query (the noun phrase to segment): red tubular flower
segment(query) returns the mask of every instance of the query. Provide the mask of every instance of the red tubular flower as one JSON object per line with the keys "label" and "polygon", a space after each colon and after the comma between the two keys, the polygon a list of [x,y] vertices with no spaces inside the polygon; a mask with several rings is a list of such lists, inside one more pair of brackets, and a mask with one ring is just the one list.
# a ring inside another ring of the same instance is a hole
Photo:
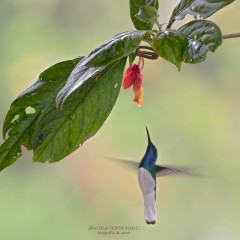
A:
{"label": "red tubular flower", "polygon": [[133,86],[133,91],[135,95],[134,99],[133,101],[137,103],[137,105],[141,107],[142,106],[143,96],[143,91],[142,84],[143,76],[141,72],[144,66],[144,60],[145,59],[141,58],[141,68],[139,65],[135,64],[134,64],[128,68],[123,78],[123,88],[126,89],[131,88],[129,87]]}

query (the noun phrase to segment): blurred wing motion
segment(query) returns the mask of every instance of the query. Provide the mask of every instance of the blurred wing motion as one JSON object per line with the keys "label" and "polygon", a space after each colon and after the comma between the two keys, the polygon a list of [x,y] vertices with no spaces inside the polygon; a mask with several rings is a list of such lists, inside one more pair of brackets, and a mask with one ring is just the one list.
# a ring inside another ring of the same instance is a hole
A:
{"label": "blurred wing motion", "polygon": [[179,176],[186,176],[195,177],[199,176],[196,172],[196,167],[187,167],[169,166],[162,166],[156,165],[156,177],[168,176],[172,175]]}
{"label": "blurred wing motion", "polygon": [[106,157],[109,159],[113,160],[117,162],[121,165],[132,171],[137,172],[139,165],[140,164],[131,160],[126,159],[122,159],[113,157]]}

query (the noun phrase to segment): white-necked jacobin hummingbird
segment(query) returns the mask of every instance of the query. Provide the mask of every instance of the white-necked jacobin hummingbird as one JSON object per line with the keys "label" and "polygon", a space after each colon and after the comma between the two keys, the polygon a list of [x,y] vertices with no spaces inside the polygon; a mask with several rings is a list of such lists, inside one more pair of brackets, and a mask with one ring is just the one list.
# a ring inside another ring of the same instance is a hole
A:
{"label": "white-necked jacobin hummingbird", "polygon": [[146,152],[139,164],[133,161],[120,159],[121,163],[125,163],[135,169],[138,173],[138,181],[142,194],[143,199],[144,209],[145,220],[147,224],[156,224],[157,220],[156,205],[156,177],[172,175],[188,175],[192,176],[196,175],[192,172],[193,168],[181,167],[174,167],[160,166],[155,164],[157,160],[158,154],[156,148],[151,141],[149,133],[147,128],[146,128],[148,140],[148,144]]}

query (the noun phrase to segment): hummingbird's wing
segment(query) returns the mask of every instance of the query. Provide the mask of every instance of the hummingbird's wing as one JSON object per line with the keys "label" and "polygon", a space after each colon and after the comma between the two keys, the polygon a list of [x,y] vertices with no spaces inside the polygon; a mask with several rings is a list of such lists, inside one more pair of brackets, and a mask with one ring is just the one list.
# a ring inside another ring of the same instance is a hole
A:
{"label": "hummingbird's wing", "polygon": [[137,172],[139,165],[139,163],[132,161],[134,160],[124,159],[112,157],[107,157],[107,158],[115,161],[121,165],[129,169],[130,170],[134,170],[132,171]]}
{"label": "hummingbird's wing", "polygon": [[162,166],[156,165],[156,177],[167,176],[174,175],[185,176],[189,176],[194,177],[192,176],[197,176],[199,175],[195,172],[196,168],[196,165],[195,167],[191,167],[173,166]]}

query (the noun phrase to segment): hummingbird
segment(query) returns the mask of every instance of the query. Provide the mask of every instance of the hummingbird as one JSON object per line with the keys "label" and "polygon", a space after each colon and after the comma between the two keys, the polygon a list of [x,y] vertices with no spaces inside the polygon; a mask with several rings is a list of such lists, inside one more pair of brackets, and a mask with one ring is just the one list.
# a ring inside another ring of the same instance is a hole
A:
{"label": "hummingbird", "polygon": [[157,224],[156,198],[156,178],[158,177],[172,175],[187,175],[192,176],[196,175],[192,172],[193,168],[185,167],[184,168],[180,167],[160,166],[156,164],[157,159],[158,155],[157,149],[151,141],[148,129],[146,127],[148,142],[148,144],[145,155],[144,155],[139,164],[133,161],[129,160],[118,159],[122,163],[126,164],[135,170],[137,170],[138,180],[139,186],[142,194],[145,220],[147,224]]}

